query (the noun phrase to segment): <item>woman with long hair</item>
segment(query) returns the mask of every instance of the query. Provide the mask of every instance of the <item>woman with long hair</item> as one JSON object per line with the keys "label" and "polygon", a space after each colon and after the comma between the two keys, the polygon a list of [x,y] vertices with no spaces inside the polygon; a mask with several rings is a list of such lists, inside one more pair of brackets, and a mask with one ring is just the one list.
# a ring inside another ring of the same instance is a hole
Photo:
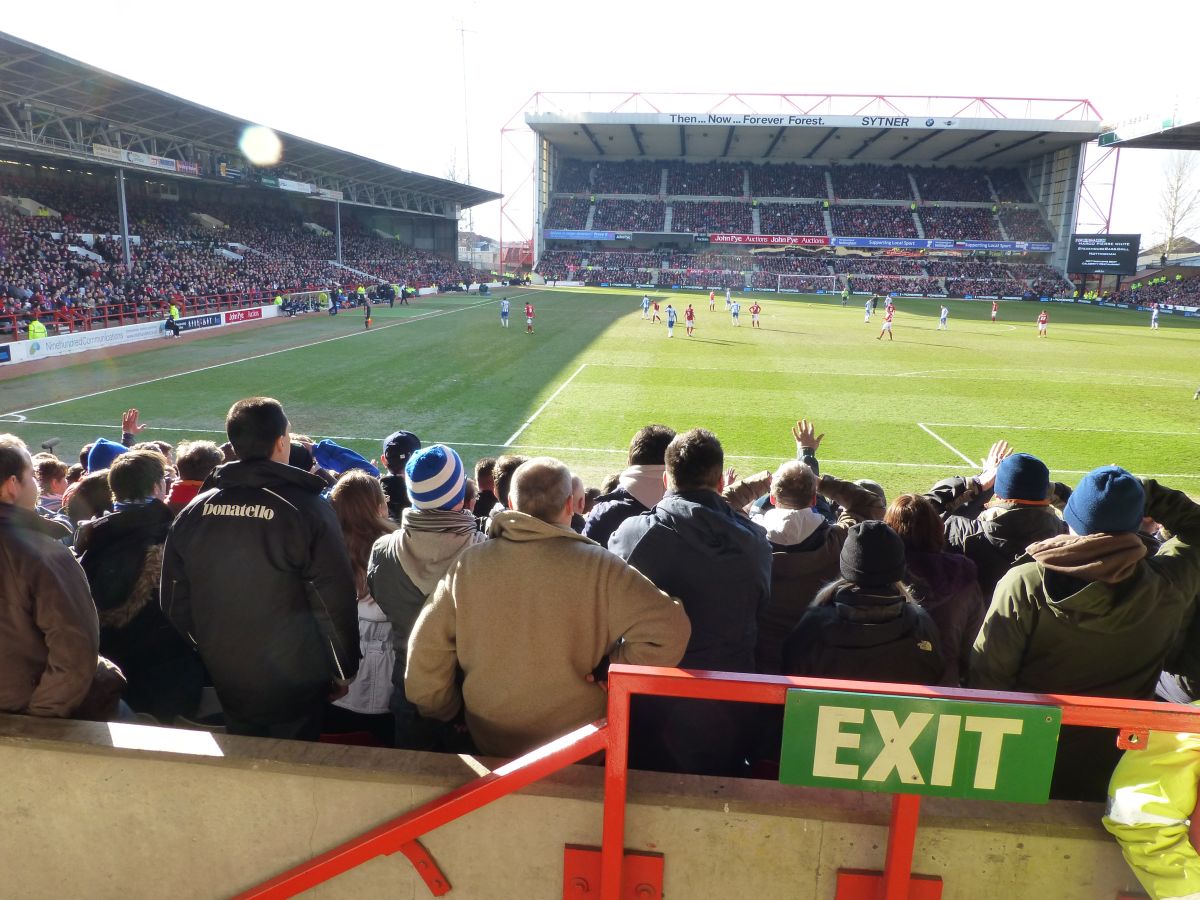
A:
{"label": "woman with long hair", "polygon": [[395,530],[397,526],[388,519],[386,503],[379,481],[363,470],[354,469],[346,472],[331,489],[330,500],[338,519],[350,558],[357,588],[360,643],[362,659],[358,673],[345,696],[337,700],[326,710],[325,729],[327,733],[369,732],[383,746],[392,746],[394,739],[394,720],[389,708],[395,659],[391,627],[386,616],[373,599],[367,585],[367,565],[374,540]]}
{"label": "woman with long hair", "polygon": [[904,544],[909,576],[908,583],[916,600],[937,624],[946,662],[945,685],[956,686],[965,680],[970,652],[985,614],[987,605],[979,585],[976,565],[968,557],[946,551],[944,525],[933,503],[921,494],[904,494],[895,498],[886,511],[884,520],[900,537]]}
{"label": "woman with long hair", "polygon": [[945,668],[936,626],[930,616],[916,604],[904,580],[907,572],[902,539],[884,522],[868,521],[851,527],[839,558],[840,578],[822,588],[782,646],[783,673],[804,676],[924,684],[941,684]]}

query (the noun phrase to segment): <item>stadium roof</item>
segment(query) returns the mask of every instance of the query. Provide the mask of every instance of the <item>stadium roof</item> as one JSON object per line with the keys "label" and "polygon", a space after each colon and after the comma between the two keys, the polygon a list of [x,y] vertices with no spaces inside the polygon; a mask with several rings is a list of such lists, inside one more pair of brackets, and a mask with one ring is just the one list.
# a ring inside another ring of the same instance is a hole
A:
{"label": "stadium roof", "polygon": [[787,114],[637,113],[531,113],[526,116],[528,126],[571,158],[631,157],[800,161],[829,159],[880,162],[1010,165],[1095,139],[1100,129],[1100,121],[964,118],[944,116]]}
{"label": "stadium roof", "polygon": [[[0,103],[22,102],[55,109],[60,114],[87,118],[143,134],[152,134],[172,142],[192,144],[224,154],[235,154],[246,121],[110,73],[4,33],[0,31]],[[449,180],[407,171],[381,162],[281,132],[284,149],[283,167],[300,167],[336,180],[371,184],[387,190],[416,192],[466,208],[501,198],[498,193]],[[0,118],[0,134],[12,133],[17,125]]]}
{"label": "stadium roof", "polygon": [[1099,139],[1100,146],[1124,148],[1180,150],[1200,151],[1200,100],[1186,108],[1179,108],[1166,115],[1146,114],[1105,128]]}

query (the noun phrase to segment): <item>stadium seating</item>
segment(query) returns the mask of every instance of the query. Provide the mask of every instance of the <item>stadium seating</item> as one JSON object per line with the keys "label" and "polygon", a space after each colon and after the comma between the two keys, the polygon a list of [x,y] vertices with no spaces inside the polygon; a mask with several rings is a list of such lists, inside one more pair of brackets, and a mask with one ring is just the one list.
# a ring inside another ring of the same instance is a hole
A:
{"label": "stadium seating", "polygon": [[661,271],[658,282],[659,286],[689,286],[693,287],[742,289],[745,285],[745,277],[742,273],[720,272],[704,270],[697,270],[685,271],[668,269]]}
{"label": "stadium seating", "polygon": [[989,202],[993,200],[984,169],[949,167],[944,168],[924,167],[915,167],[910,170],[915,177],[921,198],[926,202],[933,201]]}
{"label": "stadium seating", "polygon": [[708,201],[701,202],[675,201],[673,205],[673,212],[671,230],[675,232],[714,233],[729,233],[742,234],[751,233],[753,229],[753,215],[749,202],[730,202]]}
{"label": "stadium seating", "polygon": [[1030,195],[1029,190],[1019,173],[1015,169],[1001,168],[988,170],[988,176],[999,200],[1011,202],[1029,202],[1033,199]]}
{"label": "stadium seating", "polygon": [[874,164],[857,164],[855,165],[835,165],[830,168],[833,184],[835,197],[842,199],[885,199],[908,200],[914,197],[906,168],[899,166],[886,166]]}
{"label": "stadium seating", "polygon": [[819,206],[811,204],[795,204],[767,203],[759,206],[760,232],[764,234],[826,235],[825,219]]}
{"label": "stadium seating", "polygon": [[665,206],[663,202],[655,200],[601,199],[597,201],[595,213],[592,224],[594,229],[603,230],[624,230],[648,232],[662,232],[665,219]]}
{"label": "stadium seating", "polygon": [[995,217],[989,209],[974,207],[925,207],[920,208],[919,214],[924,230],[926,238],[994,240],[1003,240]]}
{"label": "stadium seating", "polygon": [[579,230],[585,228],[591,204],[587,198],[556,197],[551,200],[546,215],[545,228]]}
{"label": "stadium seating", "polygon": [[662,186],[661,181],[662,163],[654,161],[629,160],[617,162],[601,161],[595,164],[591,191],[597,194],[645,194],[660,195]]}
{"label": "stadium seating", "polygon": [[591,164],[580,160],[564,159],[558,167],[555,188],[558,192],[591,194],[593,191],[591,184],[591,176],[592,168]]}
{"label": "stadium seating", "polygon": [[893,276],[855,276],[849,278],[850,289],[855,292],[868,292],[880,294],[898,293],[903,294],[924,294],[938,296],[943,293],[938,280],[931,278],[908,278]]}
{"label": "stadium seating", "polygon": [[679,161],[670,161],[665,164],[668,172],[668,194],[675,196],[744,196],[744,168],[740,165],[714,162],[708,163],[690,163]]}
{"label": "stadium seating", "polygon": [[852,236],[917,238],[918,234],[910,211],[907,206],[871,206],[833,205],[830,210],[834,234],[840,236]]}
{"label": "stadium seating", "polygon": [[761,271],[778,274],[791,274],[819,276],[830,275],[829,259],[822,257],[812,257],[789,254],[769,254],[763,253],[755,256],[753,261]]}
{"label": "stadium seating", "polygon": [[833,271],[839,274],[855,274],[884,276],[891,275],[924,276],[927,274],[922,262],[916,259],[900,257],[870,258],[849,256],[833,258]]}
{"label": "stadium seating", "polygon": [[1010,278],[995,279],[947,278],[944,282],[946,292],[948,296],[957,297],[980,296],[1022,296],[1030,289],[1025,282],[1017,281]]}
{"label": "stadium seating", "polygon": [[1053,237],[1048,229],[1040,212],[1034,208],[1019,208],[1001,209],[999,217],[1008,235],[1009,240],[1018,241],[1052,241]]}
{"label": "stadium seating", "polygon": [[791,163],[761,164],[749,166],[751,196],[758,197],[818,198],[825,199],[828,195],[826,177],[829,167]]}

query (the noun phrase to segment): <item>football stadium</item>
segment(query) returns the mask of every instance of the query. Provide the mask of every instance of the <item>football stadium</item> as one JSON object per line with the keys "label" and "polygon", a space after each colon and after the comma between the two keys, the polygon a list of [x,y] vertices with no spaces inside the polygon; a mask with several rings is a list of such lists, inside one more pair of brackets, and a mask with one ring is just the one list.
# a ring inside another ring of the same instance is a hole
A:
{"label": "football stadium", "polygon": [[[501,146],[522,145],[494,190],[403,169],[219,112],[0,33],[0,706],[0,757],[12,776],[0,808],[8,896],[350,897],[375,892],[486,897],[1118,898],[1198,896],[1200,858],[1188,834],[1197,800],[1195,604],[1200,593],[1199,266],[1110,229],[1120,149],[1200,149],[1196,122],[1185,115],[1109,125],[1088,99],[762,94],[537,94],[505,125]],[[493,202],[502,210],[498,253],[485,264],[460,252],[463,216]]]}

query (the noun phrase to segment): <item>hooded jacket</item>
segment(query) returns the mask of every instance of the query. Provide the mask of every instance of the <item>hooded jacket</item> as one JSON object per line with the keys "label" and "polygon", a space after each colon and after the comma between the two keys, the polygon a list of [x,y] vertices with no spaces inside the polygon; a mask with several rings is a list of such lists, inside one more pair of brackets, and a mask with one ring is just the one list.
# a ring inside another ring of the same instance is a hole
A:
{"label": "hooded jacket", "polygon": [[987,607],[978,582],[976,565],[969,559],[955,553],[919,551],[906,546],[906,558],[910,577],[908,583],[918,603],[930,616],[937,628],[946,665],[943,685],[958,687],[966,674],[972,648]]}
{"label": "hooded jacket", "polygon": [[865,588],[845,583],[824,603],[809,607],[794,630],[784,643],[782,651],[783,672],[789,675],[918,684],[939,684],[943,682],[945,666],[936,625],[928,613],[893,590]]}
{"label": "hooded jacket", "polygon": [[[603,660],[644,665],[676,665],[686,647],[691,628],[681,605],[603,547],[563,526],[550,524],[521,512],[508,510],[493,515],[487,541],[468,548],[458,555],[420,613],[409,641],[404,690],[423,715],[447,722],[462,706],[471,735],[482,754],[513,757],[604,715],[606,692],[588,677]],[[460,688],[456,673],[463,672]]]}
{"label": "hooded jacket", "polygon": [[198,704],[204,681],[203,668],[195,651],[165,619],[160,607],[159,594],[164,543],[174,515],[162,501],[155,500],[143,505],[134,505],[107,514],[80,526],[76,546],[83,548],[79,560],[88,580],[100,619],[100,651],[120,667],[128,680],[126,699],[135,711],[150,713],[168,725],[176,715],[191,715]]}
{"label": "hooded jacket", "polygon": [[1151,731],[1145,748],[1126,751],[1112,775],[1104,826],[1117,840],[1127,863],[1147,893],[1156,900],[1192,900],[1200,896],[1200,857],[1196,849],[1198,818],[1196,814],[1200,773],[1200,737],[1195,734]]}
{"label": "hooded jacket", "polygon": [[97,671],[98,623],[85,575],[68,548],[47,532],[54,527],[35,512],[0,502],[0,711],[55,717],[69,717],[87,696]]}
{"label": "hooded jacket", "polygon": [[662,499],[665,493],[665,486],[663,481],[664,465],[631,465],[620,474],[618,487],[609,493],[598,497],[584,524],[582,534],[606,547],[611,536],[626,519],[645,513]]}
{"label": "hooded jacket", "polygon": [[965,555],[976,564],[980,586],[985,598],[990,598],[998,582],[1030,545],[1065,533],[1068,528],[1052,506],[1031,506],[992,498],[991,491],[981,492],[975,479],[957,477],[940,481],[925,495],[935,506],[943,517],[947,543],[950,549]]}
{"label": "hooded jacket", "polygon": [[267,725],[299,718],[324,699],[333,681],[354,679],[360,658],[355,581],[336,515],[320,495],[325,482],[308,472],[268,460],[231,462],[216,469],[211,477],[215,488],[201,493],[175,518],[165,545],[161,592],[162,609],[175,628],[198,647],[223,706],[233,718]]}

